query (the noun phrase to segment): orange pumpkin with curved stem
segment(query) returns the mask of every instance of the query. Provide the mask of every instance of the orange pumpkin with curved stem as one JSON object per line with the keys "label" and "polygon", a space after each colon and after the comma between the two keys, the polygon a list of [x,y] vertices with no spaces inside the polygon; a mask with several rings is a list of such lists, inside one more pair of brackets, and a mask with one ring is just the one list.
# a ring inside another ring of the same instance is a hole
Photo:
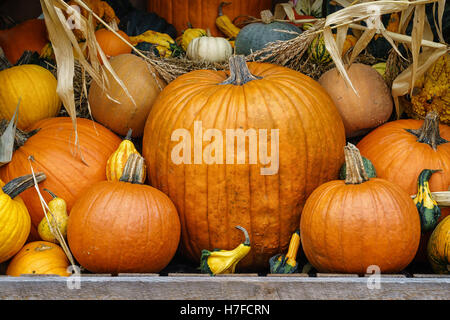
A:
{"label": "orange pumpkin with curved stem", "polygon": [[346,164],[347,172],[345,181],[341,180],[330,181],[317,188],[307,200],[303,210],[300,222],[300,228],[303,250],[309,262],[320,272],[354,273],[365,274],[369,266],[377,265],[382,273],[395,273],[401,271],[413,260],[419,244],[421,231],[420,220],[415,204],[408,194],[399,186],[387,180],[376,178],[368,178],[364,168],[361,156],[357,148],[349,144],[345,149]]}
{"label": "orange pumpkin with curved stem", "polygon": [[70,274],[67,269],[70,264],[68,259],[62,248],[57,244],[45,241],[35,241],[27,244],[15,255],[9,264],[7,269],[6,274],[10,276],[19,276],[23,274],[51,274],[63,276],[69,276]]}
{"label": "orange pumpkin with curved stem", "polygon": [[[77,128],[80,150],[74,146],[74,131],[71,119],[67,117],[59,117],[42,120],[29,129],[40,129],[37,133],[32,136],[19,148],[14,153],[10,163],[0,168],[0,178],[5,181],[10,181],[12,178],[30,173],[30,166],[29,157],[33,156],[32,166],[35,171],[43,171],[48,178],[40,186],[53,191],[67,202],[67,208],[69,212],[75,200],[87,187],[96,182],[106,180],[106,164],[109,157],[119,146],[121,139],[103,126],[90,120],[82,118],[77,119]],[[34,239],[40,239],[37,232],[37,227],[44,216],[41,203],[36,190],[32,189],[23,192],[21,196],[30,214],[32,222],[32,235]],[[41,192],[47,203],[52,200],[51,196],[46,192]]]}
{"label": "orange pumpkin with curved stem", "polygon": [[[240,237],[229,232],[237,224],[248,230],[254,248],[241,262],[242,270],[267,268],[267,262],[273,255],[286,250],[300,217],[302,207],[307,196],[320,184],[337,177],[343,158],[342,148],[345,144],[344,126],[338,112],[330,97],[316,81],[296,71],[268,63],[250,63],[246,65],[243,56],[235,56],[230,59],[231,72],[204,70],[196,71],[180,76],[163,89],[154,104],[147,120],[143,140],[143,154],[147,162],[149,182],[170,196],[179,211],[183,230],[182,251],[192,259],[197,262],[203,249],[210,250],[217,248],[228,250],[240,245]],[[252,148],[266,144],[269,164],[254,150],[255,162],[250,164],[249,143],[244,144],[245,158],[242,164],[237,164],[237,153],[231,153],[233,163],[226,158],[227,130],[241,129],[256,138]],[[205,161],[194,160],[195,145],[192,141],[199,124],[200,120],[202,129],[206,135],[213,130],[219,137],[214,138],[217,143],[222,135],[222,149],[205,142]],[[191,163],[173,161],[172,156],[181,142],[172,135],[186,132],[193,151],[188,157]]]}

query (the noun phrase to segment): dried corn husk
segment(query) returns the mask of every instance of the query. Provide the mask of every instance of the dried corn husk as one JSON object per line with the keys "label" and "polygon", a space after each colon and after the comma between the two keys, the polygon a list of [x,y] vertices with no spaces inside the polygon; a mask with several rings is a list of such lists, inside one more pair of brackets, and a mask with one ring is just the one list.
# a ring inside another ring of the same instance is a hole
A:
{"label": "dried corn husk", "polygon": [[9,122],[8,125],[4,131],[0,136],[0,167],[10,162],[12,158],[14,147],[16,128],[17,123],[18,119],[18,111],[20,103],[20,99],[12,118]]}

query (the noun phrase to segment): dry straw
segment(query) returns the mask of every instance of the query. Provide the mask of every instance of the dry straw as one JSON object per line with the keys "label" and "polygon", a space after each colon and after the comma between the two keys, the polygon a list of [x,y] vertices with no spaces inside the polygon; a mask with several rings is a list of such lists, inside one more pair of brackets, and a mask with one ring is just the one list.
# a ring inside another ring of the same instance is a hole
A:
{"label": "dry straw", "polygon": [[[398,117],[403,113],[398,98],[412,91],[415,82],[437,59],[448,51],[448,46],[444,42],[442,32],[442,20],[446,0],[421,0],[411,1],[401,0],[360,2],[362,1],[335,0],[344,8],[324,18],[307,20],[315,23],[312,27],[291,40],[271,43],[265,48],[247,56],[246,60],[268,61],[303,72],[315,78],[331,67],[329,63],[325,66],[311,63],[306,52],[311,43],[318,34],[323,34],[325,45],[336,67],[350,88],[354,88],[346,71],[350,63],[371,60],[364,50],[375,35],[380,34],[392,45],[393,49],[388,62],[391,69],[387,69],[386,75],[388,83],[392,84],[392,92]],[[67,26],[63,10],[68,10],[68,6],[61,0],[41,0],[44,12],[57,62],[59,86],[59,93],[70,116],[74,119],[77,113],[73,91],[77,91],[78,101],[86,101],[88,84],[85,80],[85,71],[92,80],[107,88],[105,72],[114,73],[108,62],[102,69],[96,57],[97,50],[103,58],[101,49],[94,37],[93,19],[96,19],[130,46],[135,53],[146,61],[166,82],[170,82],[181,75],[194,70],[203,69],[225,70],[229,63],[217,64],[210,64],[192,61],[185,58],[160,58],[151,53],[137,50],[110,26],[99,17],[81,0],[74,1],[89,13],[88,19],[80,15],[82,32],[85,36],[89,54],[89,62],[85,59],[73,33]],[[294,19],[292,4],[284,3],[275,7],[275,21],[300,22]],[[398,32],[386,31],[381,21],[381,15],[402,12]],[[430,24],[425,14],[425,5],[433,2],[433,7],[437,9],[438,14],[432,22],[436,27],[440,42],[434,42]],[[341,55],[347,32],[350,27],[358,39],[349,56]],[[74,79],[81,82],[74,87],[73,78],[76,67],[72,51],[76,51],[78,62],[83,73]],[[407,36],[405,29],[413,18],[414,31],[411,36]],[[407,57],[402,57],[398,48],[400,42],[407,50]],[[332,34],[332,30],[336,30],[336,40]],[[258,21],[252,18],[246,22]],[[122,82],[114,76],[115,81]],[[365,21],[366,27],[360,23]],[[411,62],[405,59],[411,57]]]}

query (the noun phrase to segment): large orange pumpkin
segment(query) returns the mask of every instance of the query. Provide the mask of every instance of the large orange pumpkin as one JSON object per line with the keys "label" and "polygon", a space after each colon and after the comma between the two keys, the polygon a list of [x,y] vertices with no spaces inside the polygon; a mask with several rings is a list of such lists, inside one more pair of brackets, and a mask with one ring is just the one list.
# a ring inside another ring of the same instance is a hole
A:
{"label": "large orange pumpkin", "polygon": [[[29,156],[33,156],[33,168],[36,172],[40,171],[44,172],[47,178],[40,185],[40,189],[46,188],[53,191],[66,201],[69,211],[75,200],[81,193],[85,189],[95,182],[106,180],[106,164],[109,157],[119,145],[121,141],[119,137],[101,125],[90,120],[81,118],[77,120],[77,127],[80,150],[84,162],[75,154],[77,150],[74,144],[74,131],[71,119],[67,117],[58,117],[38,121],[31,129],[40,129],[37,133],[28,139],[23,146],[14,152],[11,162],[0,168],[0,176],[3,181],[9,181],[15,177],[31,173]],[[37,192],[33,188],[23,192],[21,196],[29,211],[32,222],[32,236],[37,236],[37,226],[44,216]],[[46,192],[41,192],[47,203],[53,198]]]}
{"label": "large orange pumpkin", "polygon": [[10,29],[0,30],[0,46],[3,50],[7,59],[13,64],[15,64],[26,50],[35,51],[41,54],[41,51],[48,42],[48,36],[45,21],[41,19],[31,19],[25,21]]}
{"label": "large orange pumpkin", "polygon": [[[403,119],[389,122],[377,128],[362,139],[357,145],[362,155],[370,160],[376,169],[377,176],[395,183],[404,189],[408,194],[413,195],[417,193],[417,180],[423,169],[442,169],[433,174],[429,182],[430,191],[448,191],[450,184],[450,126],[439,124],[439,116],[436,112],[431,111],[424,120]],[[426,248],[430,232],[424,234],[418,252],[417,261],[426,262]],[[441,214],[441,220],[450,213],[450,209],[442,209]]]}
{"label": "large orange pumpkin", "polygon": [[361,157],[356,147],[350,145],[345,148],[347,173],[346,179],[327,182],[316,189],[307,200],[302,213],[300,224],[300,228],[303,250],[309,262],[320,272],[356,273],[361,274],[369,273],[368,266],[378,266],[383,273],[393,273],[401,271],[413,260],[419,244],[420,236],[420,219],[415,205],[410,196],[401,187],[385,179],[375,178],[369,179],[365,171]]}
{"label": "large orange pumpkin", "polygon": [[125,136],[130,128],[134,137],[141,137],[143,134],[145,123],[153,103],[161,90],[166,85],[164,81],[160,79],[153,67],[149,65],[141,58],[132,54],[121,54],[121,55],[111,58],[110,63],[116,74],[120,78],[133,99],[133,101],[127,94],[117,81],[108,73],[108,78],[109,86],[106,91],[95,82],[91,86],[89,92],[89,102],[94,119],[109,128],[116,133]]}
{"label": "large orange pumpkin", "polygon": [[[215,23],[218,13],[218,9],[223,0],[201,0],[197,1],[187,0],[147,0],[147,10],[156,13],[175,26],[179,35],[186,29],[189,23],[198,28],[209,29],[213,36],[224,36],[217,27]],[[243,15],[247,15],[255,17],[260,17],[260,11],[272,8],[272,0],[247,0],[245,1],[233,1],[228,5],[223,7],[223,14],[227,15],[232,20],[237,17]]]}
{"label": "large orange pumpkin", "polygon": [[[182,75],[169,84],[160,94],[152,108],[145,127],[143,141],[143,154],[148,163],[148,175],[150,183],[170,196],[175,204],[181,217],[183,253],[198,262],[203,249],[212,250],[217,247],[226,250],[236,247],[241,241],[240,235],[228,232],[236,225],[241,225],[249,232],[252,243],[252,250],[241,262],[242,269],[252,269],[265,268],[271,256],[287,250],[291,236],[295,229],[306,197],[319,185],[337,177],[343,158],[342,148],[345,144],[344,126],[338,112],[330,97],[316,81],[300,73],[284,67],[266,63],[249,63],[247,68],[243,56],[235,56],[230,59],[231,75],[223,71],[201,70]],[[233,133],[239,134],[239,130],[249,135],[240,152],[233,152],[236,144]],[[200,146],[202,135],[206,143]],[[251,148],[246,141],[253,140]],[[266,151],[269,159],[262,157]],[[185,146],[182,157],[180,150]]]}
{"label": "large orange pumpkin", "polygon": [[[139,176],[142,170],[143,158],[134,154],[127,163],[120,181],[105,181],[94,184],[78,198],[69,216],[67,235],[68,241],[71,251],[76,259],[83,267],[92,272],[117,274],[122,273],[148,273],[161,271],[172,259],[178,247],[180,236],[180,223],[176,208],[170,199],[162,192],[150,186],[137,183],[133,176],[133,169]],[[131,177],[131,182],[127,182],[127,177]]]}

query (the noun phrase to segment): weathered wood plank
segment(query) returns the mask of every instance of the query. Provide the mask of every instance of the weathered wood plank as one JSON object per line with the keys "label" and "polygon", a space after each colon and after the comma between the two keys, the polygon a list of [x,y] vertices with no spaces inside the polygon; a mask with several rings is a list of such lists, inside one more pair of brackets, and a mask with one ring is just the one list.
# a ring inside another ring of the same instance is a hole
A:
{"label": "weathered wood plank", "polygon": [[379,277],[380,284],[378,289],[369,289],[368,281],[373,278],[361,277],[210,277],[198,277],[190,276],[170,277],[166,276],[152,277],[94,277],[84,276],[80,278],[80,289],[68,289],[68,282],[73,286],[77,279],[60,277],[0,277],[0,299],[105,299],[109,300],[120,299],[157,299],[168,300],[175,299],[224,300],[262,300],[266,299],[277,300],[313,300],[339,299],[343,300],[366,299],[379,299],[383,300],[394,299],[450,299],[450,278],[413,278]]}

